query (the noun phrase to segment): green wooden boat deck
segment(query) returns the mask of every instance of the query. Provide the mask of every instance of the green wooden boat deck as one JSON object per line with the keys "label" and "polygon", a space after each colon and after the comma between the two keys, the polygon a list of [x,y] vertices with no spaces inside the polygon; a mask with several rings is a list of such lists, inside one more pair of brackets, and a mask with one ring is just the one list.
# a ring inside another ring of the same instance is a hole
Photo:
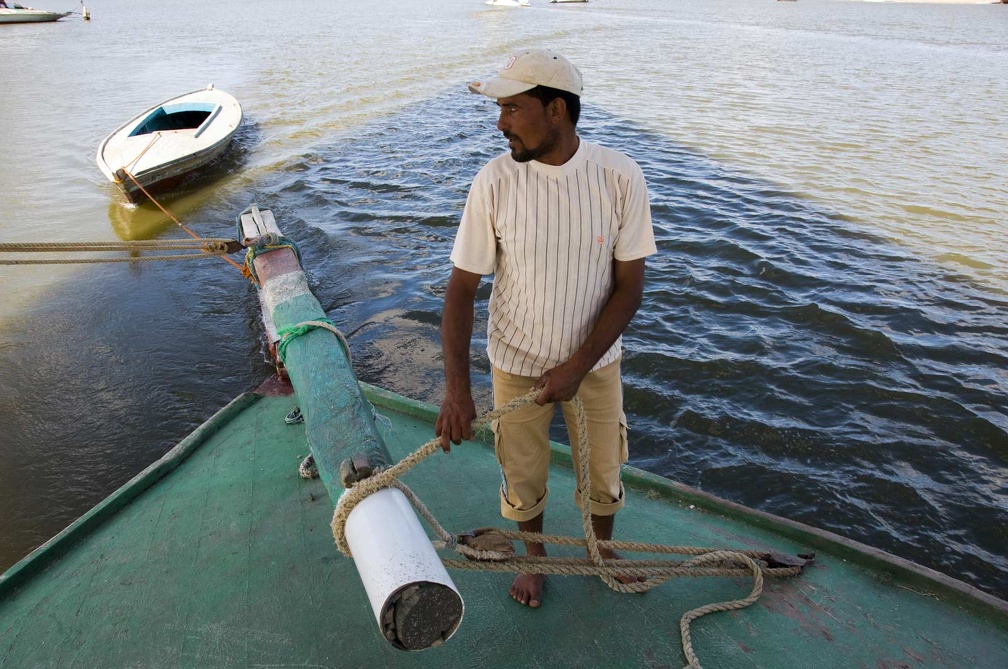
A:
{"label": "green wooden boat deck", "polygon": [[[508,598],[511,575],[468,571],[451,573],[466,603],[459,631],[444,646],[415,653],[393,649],[381,636],[352,561],[338,553],[329,529],[333,506],[319,480],[300,480],[296,469],[306,450],[303,426],[287,426],[282,419],[296,401],[293,397],[241,396],[161,460],[68,529],[0,577],[0,666],[13,669],[46,667],[683,667],[678,618],[693,606],[747,595],[749,580],[675,579],[643,595],[618,595],[596,578],[550,576],[542,607],[531,611]],[[693,644],[704,667],[948,667],[1005,669],[1008,665],[1008,614],[1001,600],[970,597],[969,589],[946,579],[937,581],[882,554],[864,554],[855,544],[717,500],[636,470],[627,470],[628,504],[617,520],[617,538],[685,545],[771,549],[790,554],[816,550],[816,564],[794,580],[768,580],[761,601],[742,611],[713,614],[693,623]],[[470,443],[430,458],[403,477],[451,532],[505,523],[497,516],[499,473],[489,444]],[[432,408],[366,388],[383,417],[380,428],[392,457],[401,458],[432,436]],[[573,500],[573,473],[560,454],[553,465],[547,532],[579,535],[581,522]]]}

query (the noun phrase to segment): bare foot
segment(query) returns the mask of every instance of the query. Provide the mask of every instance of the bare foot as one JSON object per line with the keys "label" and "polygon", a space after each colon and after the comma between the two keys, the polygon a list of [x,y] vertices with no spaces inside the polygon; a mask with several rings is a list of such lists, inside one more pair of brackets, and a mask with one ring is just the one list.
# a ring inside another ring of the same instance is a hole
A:
{"label": "bare foot", "polygon": [[510,595],[518,602],[531,608],[537,608],[540,606],[542,595],[544,588],[545,574],[532,574],[520,573],[515,577],[510,590]]}
{"label": "bare foot", "polygon": [[[545,574],[519,573],[515,578],[509,591],[512,598],[524,605],[534,608],[540,607],[545,579]],[[529,521],[518,521],[518,529],[523,532],[542,534],[543,524],[543,514],[541,513]],[[544,544],[532,541],[524,542],[527,556],[537,558],[546,557],[547,553]]]}

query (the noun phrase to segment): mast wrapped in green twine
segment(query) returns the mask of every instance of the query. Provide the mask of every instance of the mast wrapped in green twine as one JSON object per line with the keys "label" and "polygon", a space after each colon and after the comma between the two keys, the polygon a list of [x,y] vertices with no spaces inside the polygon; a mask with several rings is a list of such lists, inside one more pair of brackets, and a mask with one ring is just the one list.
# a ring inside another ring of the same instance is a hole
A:
{"label": "mast wrapped in green twine", "polygon": [[[306,436],[321,478],[334,505],[347,484],[378,467],[387,467],[391,461],[386,445],[377,430],[370,405],[364,398],[353,370],[345,341],[310,290],[294,245],[278,244],[254,244],[261,249],[252,258],[255,274],[259,281],[263,310],[269,314],[278,337],[277,353],[294,387],[303,416]],[[281,236],[271,213],[253,206],[238,216],[244,239],[275,240]]]}

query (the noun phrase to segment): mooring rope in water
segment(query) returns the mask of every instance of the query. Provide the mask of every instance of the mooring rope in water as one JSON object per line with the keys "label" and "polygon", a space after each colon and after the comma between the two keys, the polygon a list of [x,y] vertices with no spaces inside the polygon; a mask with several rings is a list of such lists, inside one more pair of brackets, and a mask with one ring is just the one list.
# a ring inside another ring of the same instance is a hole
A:
{"label": "mooring rope in water", "polygon": [[[351,553],[345,534],[345,526],[350,513],[357,504],[372,493],[391,486],[401,490],[441,540],[433,542],[436,548],[452,549],[468,560],[442,560],[447,567],[474,570],[570,575],[597,575],[611,588],[620,592],[644,592],[674,577],[704,577],[719,576],[735,578],[753,575],[753,588],[745,598],[710,604],[687,611],[680,620],[680,633],[684,655],[689,663],[686,669],[702,669],[692,645],[690,625],[693,620],[710,613],[744,608],[757,601],[762,591],[764,575],[775,577],[795,576],[803,571],[800,566],[771,567],[756,561],[767,556],[765,552],[675,546],[597,539],[591,521],[589,490],[589,449],[585,413],[580,399],[575,397],[571,402],[575,412],[578,434],[578,466],[576,470],[578,496],[584,531],[584,538],[547,535],[490,528],[456,535],[447,532],[412,490],[398,479],[403,474],[440,449],[440,438],[435,437],[397,463],[353,485],[341,498],[334,512],[332,528],[338,549],[350,558]],[[510,540],[587,547],[589,558],[570,558],[514,556]],[[479,430],[492,421],[534,402],[541,391],[534,389],[504,406],[481,415],[472,422],[473,431]],[[602,559],[599,548],[623,551],[689,555],[694,558],[677,563],[661,560]],[[509,550],[486,550],[466,545],[468,540],[485,532],[508,540]],[[618,578],[630,576],[645,579],[624,584]]]}
{"label": "mooring rope in water", "polygon": [[145,256],[80,258],[36,258],[0,259],[0,265],[84,264],[118,262],[130,262],[164,260],[183,260],[222,256],[234,250],[236,241],[222,238],[199,238],[195,239],[77,242],[28,242],[0,243],[0,253],[82,253],[86,252],[103,253],[124,251],[134,253],[142,251],[168,251],[199,250],[200,253]]}
{"label": "mooring rope in water", "polygon": [[[199,259],[209,257],[219,257],[233,266],[258,286],[257,279],[247,266],[236,262],[226,255],[241,249],[241,244],[233,240],[217,238],[202,238],[183,224],[145,189],[127,168],[123,167],[117,173],[116,184],[124,181],[117,176],[120,171],[134,183],[140,191],[177,225],[194,240],[144,240],[121,242],[52,242],[30,243],[0,243],[0,252],[28,253],[37,252],[86,252],[170,250],[199,249],[201,253],[146,256],[133,256],[122,258],[81,258],[0,260],[0,265],[90,264],[94,263],[160,261]],[[159,132],[131,164],[135,163],[154,143],[160,135]]]}
{"label": "mooring rope in water", "polygon": [[[184,225],[152,196],[139,182],[130,171],[124,167],[120,170],[136,185],[139,190],[179,227],[195,239],[201,239],[199,236]],[[239,270],[244,276],[249,277],[245,269],[242,265],[223,255],[220,257]]]}

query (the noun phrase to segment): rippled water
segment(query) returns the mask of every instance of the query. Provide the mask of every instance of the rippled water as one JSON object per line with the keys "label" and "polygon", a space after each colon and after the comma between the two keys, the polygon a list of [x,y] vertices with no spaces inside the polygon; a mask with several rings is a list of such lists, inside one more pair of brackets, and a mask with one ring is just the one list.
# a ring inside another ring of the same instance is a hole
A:
{"label": "rippled water", "polygon": [[[94,21],[1,31],[0,124],[0,240],[177,237],[174,225],[152,207],[128,208],[96,170],[92,155],[103,135],[149,103],[213,82],[241,99],[247,117],[233,150],[207,181],[163,200],[186,224],[209,236],[231,234],[234,216],[252,200],[270,208],[301,247],[314,290],[331,318],[349,335],[358,376],[410,396],[436,403],[442,391],[438,326],[451,242],[470,179],[488,158],[503,150],[492,105],[464,92],[463,82],[491,72],[511,49],[542,44],[566,51],[586,72],[583,137],[622,149],[641,162],[651,190],[659,254],[649,260],[645,301],[624,342],[632,464],[748,505],[823,527],[934,567],[1003,597],[1008,595],[1008,284],[1003,166],[1008,133],[1000,123],[1007,94],[1008,30],[1003,7],[815,2],[593,0],[587,5],[502,11],[473,0],[447,0],[418,15],[407,2],[290,2],[267,22],[256,3],[127,3],[90,4]],[[235,395],[269,375],[252,292],[233,268],[211,261],[182,265],[93,266],[68,270],[0,268],[6,290],[0,312],[0,566],[8,565],[120,485]],[[476,343],[474,358],[477,395],[489,403],[488,366]]]}

